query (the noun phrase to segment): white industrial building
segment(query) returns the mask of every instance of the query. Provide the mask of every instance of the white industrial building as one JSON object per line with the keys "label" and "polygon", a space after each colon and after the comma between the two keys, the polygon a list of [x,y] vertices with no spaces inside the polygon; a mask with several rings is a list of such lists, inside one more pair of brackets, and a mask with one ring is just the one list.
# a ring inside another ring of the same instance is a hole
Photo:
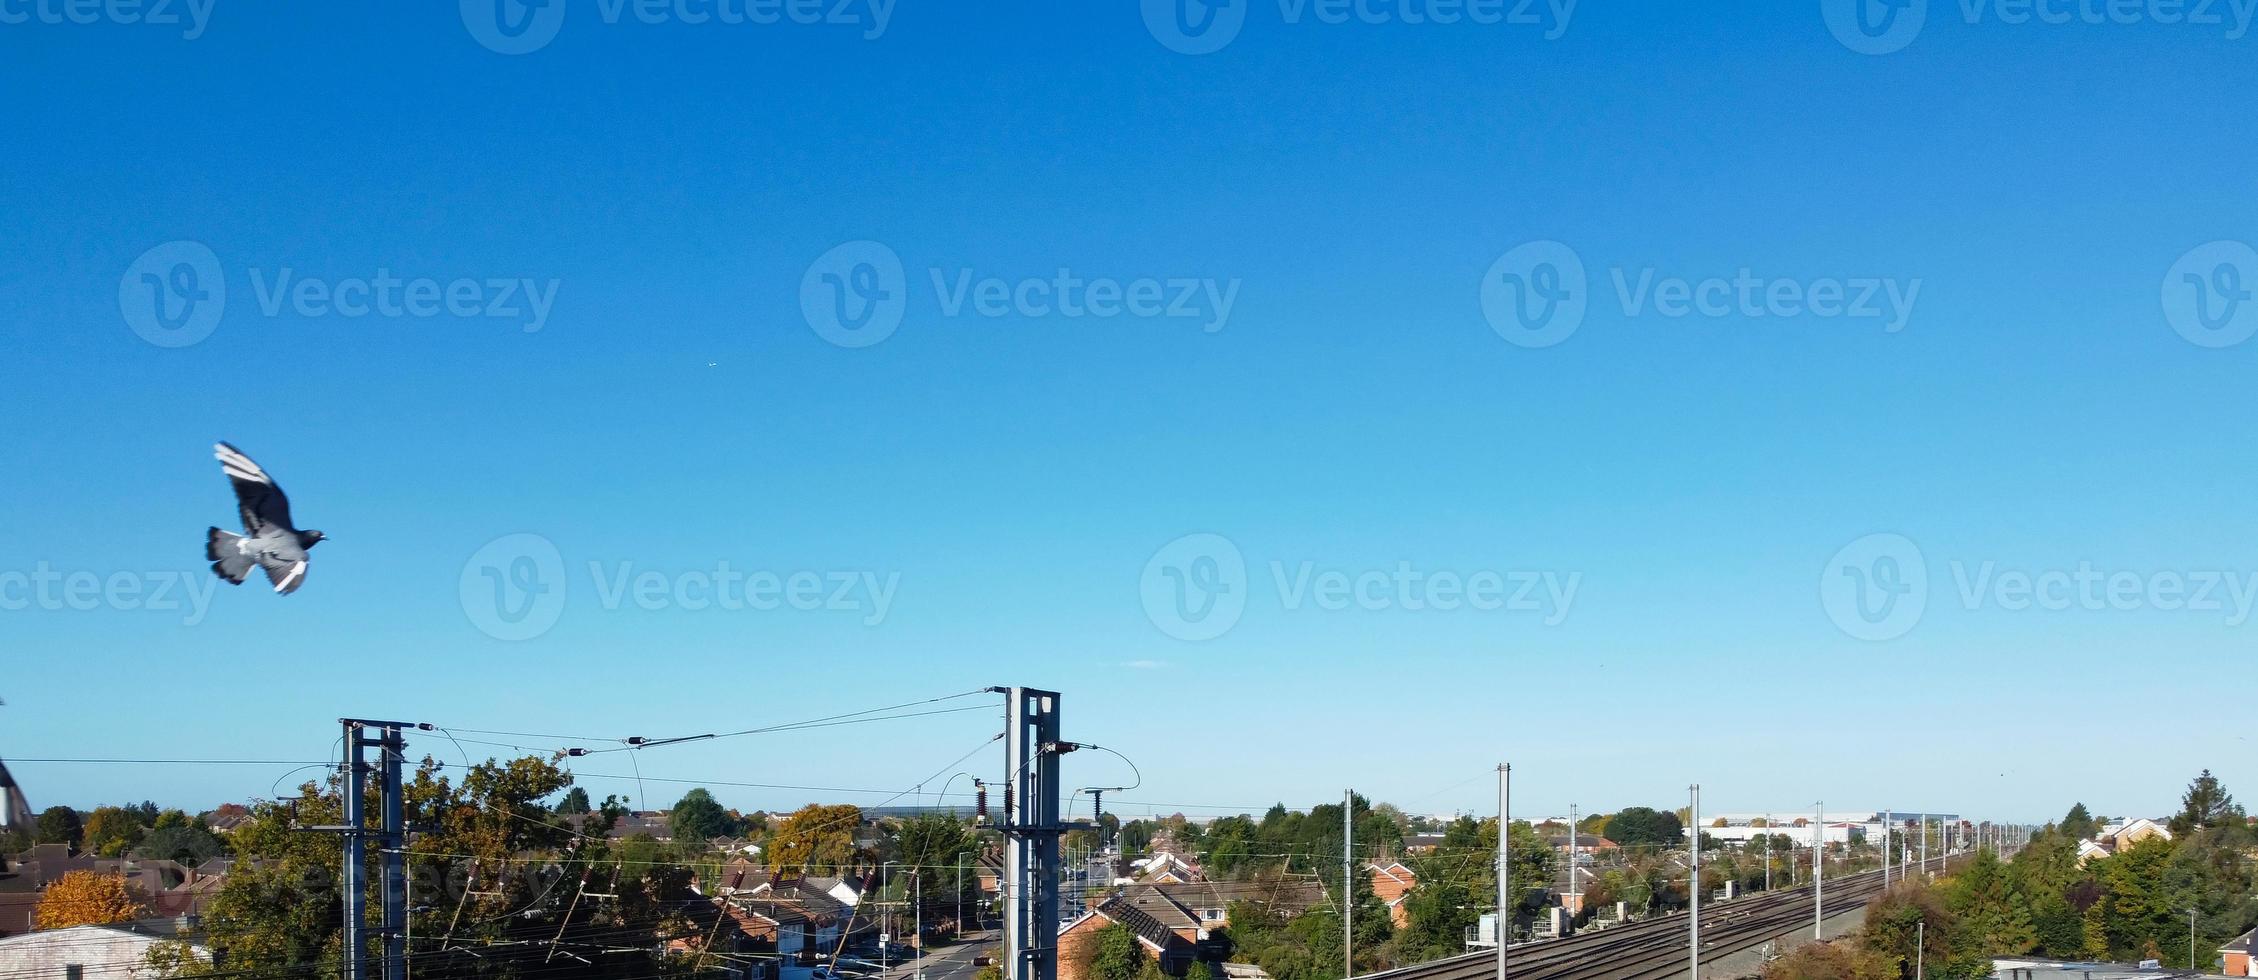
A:
{"label": "white industrial building", "polygon": [[[0,939],[0,975],[47,980],[152,980],[162,974],[149,961],[150,950],[167,938],[124,926],[80,926],[68,928],[38,931]],[[202,946],[188,946],[187,955],[209,963],[209,953]]]}
{"label": "white industrial building", "polygon": [[1825,811],[1823,828],[1819,812],[1789,812],[1704,814],[1699,831],[1720,842],[1742,842],[1766,835],[1784,836],[1797,847],[1808,847],[1823,834],[1829,844],[1847,844],[1854,841],[1879,840],[1886,827],[1907,828],[1925,820],[1933,827],[1957,823],[1961,819],[1957,814],[1896,811]]}

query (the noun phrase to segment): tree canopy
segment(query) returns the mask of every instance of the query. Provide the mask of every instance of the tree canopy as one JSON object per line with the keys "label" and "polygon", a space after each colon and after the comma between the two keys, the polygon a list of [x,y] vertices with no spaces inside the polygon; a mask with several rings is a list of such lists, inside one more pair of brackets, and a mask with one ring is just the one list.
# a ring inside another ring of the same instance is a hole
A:
{"label": "tree canopy", "polygon": [[737,832],[737,821],[703,786],[689,790],[674,806],[669,815],[670,832],[675,841],[702,842]]}
{"label": "tree canopy", "polygon": [[1605,835],[1619,845],[1627,847],[1652,846],[1674,847],[1683,841],[1683,824],[1675,813],[1634,805],[1616,813],[1607,820]]}
{"label": "tree canopy", "polygon": [[2190,831],[2243,822],[2244,812],[2215,776],[2206,767],[2192,782],[2182,798],[2182,811],[2171,819],[2170,828],[2175,835],[2185,835]]}
{"label": "tree canopy", "polygon": [[38,929],[56,929],[87,925],[103,925],[134,920],[142,914],[141,906],[130,896],[124,877],[72,870],[48,886],[35,911],[35,924]]}

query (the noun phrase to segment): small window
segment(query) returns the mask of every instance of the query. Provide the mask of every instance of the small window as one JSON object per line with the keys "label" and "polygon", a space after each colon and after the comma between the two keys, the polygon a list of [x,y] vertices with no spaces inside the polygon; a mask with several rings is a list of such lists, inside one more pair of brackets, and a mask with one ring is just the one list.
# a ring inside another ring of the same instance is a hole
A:
{"label": "small window", "polygon": [[84,980],[84,966],[80,964],[67,964],[65,970],[65,980]]}

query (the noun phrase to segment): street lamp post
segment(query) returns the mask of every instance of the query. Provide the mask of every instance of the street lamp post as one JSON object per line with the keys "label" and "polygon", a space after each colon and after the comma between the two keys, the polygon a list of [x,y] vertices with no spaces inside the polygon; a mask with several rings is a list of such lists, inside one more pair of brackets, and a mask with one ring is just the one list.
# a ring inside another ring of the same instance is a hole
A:
{"label": "street lamp post", "polygon": [[881,976],[890,968],[889,948],[892,940],[890,925],[891,916],[886,914],[883,893],[885,885],[891,878],[885,871],[898,862],[882,862],[881,869],[880,901],[882,917],[880,945],[881,961]]}

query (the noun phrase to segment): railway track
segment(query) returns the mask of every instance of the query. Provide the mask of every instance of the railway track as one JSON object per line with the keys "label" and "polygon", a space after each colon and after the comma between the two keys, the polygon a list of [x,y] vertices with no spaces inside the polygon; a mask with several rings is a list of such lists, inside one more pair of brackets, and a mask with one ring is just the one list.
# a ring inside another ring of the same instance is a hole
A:
{"label": "railway track", "polygon": [[[1508,955],[1511,980],[1648,980],[1685,975],[1687,968],[1687,920],[1684,914],[1676,914],[1513,948]],[[1705,967],[1713,961],[1760,945],[1766,941],[1810,924],[1813,914],[1812,890],[1809,885],[1746,899],[1708,904],[1702,911],[1702,957]],[[1492,980],[1495,975],[1494,951],[1482,951],[1364,976],[1356,980]],[[1825,900],[1830,913],[1860,908],[1882,891],[1882,873],[1876,870],[1827,881]]]}

